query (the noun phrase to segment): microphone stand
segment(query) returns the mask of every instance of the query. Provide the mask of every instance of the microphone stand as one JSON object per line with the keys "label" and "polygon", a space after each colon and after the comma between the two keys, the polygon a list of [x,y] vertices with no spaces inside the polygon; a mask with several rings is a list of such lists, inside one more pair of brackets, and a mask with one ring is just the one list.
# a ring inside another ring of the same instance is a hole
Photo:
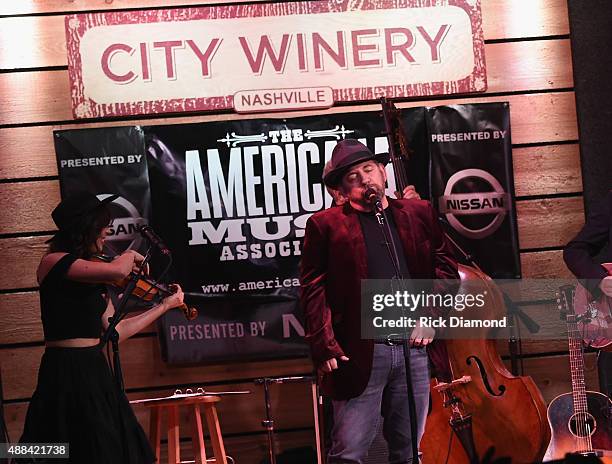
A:
{"label": "microphone stand", "polygon": [[136,287],[138,281],[141,277],[150,258],[151,247],[149,247],[138,271],[131,273],[129,281],[125,287],[123,293],[115,310],[114,315],[108,318],[110,324],[104,333],[99,346],[102,351],[110,340],[113,352],[112,369],[115,379],[116,384],[120,391],[124,391],[124,384],[121,366],[119,348],[119,334],[116,328],[119,323],[128,314],[125,310],[128,301]]}
{"label": "microphone stand", "polygon": [[[312,382],[316,387],[316,377],[310,376],[295,376],[291,377],[285,377],[271,378],[267,377],[255,379],[254,382],[257,385],[263,385],[264,389],[265,412],[266,418],[260,422],[267,432],[269,464],[276,464],[277,460],[276,460],[274,428],[274,419],[272,418],[271,405],[271,397],[269,387],[272,384],[279,384],[297,382]],[[320,461],[321,452],[317,435],[317,451],[318,461]],[[315,418],[315,430],[317,427],[318,417]],[[314,409],[316,415],[316,406]]]}
{"label": "microphone stand", "polygon": [[[404,328],[404,337],[402,337],[402,345],[405,364],[405,371],[409,414],[410,422],[410,429],[412,452],[412,463],[419,464],[418,451],[418,444],[417,421],[416,406],[412,382],[410,352],[410,343],[407,328]],[[380,198],[376,197],[374,204],[377,221],[390,258],[393,265],[395,274],[393,280],[403,281],[403,277],[401,271],[399,261],[398,250],[389,225],[387,217]],[[405,313],[405,309],[402,309],[402,317]]]}

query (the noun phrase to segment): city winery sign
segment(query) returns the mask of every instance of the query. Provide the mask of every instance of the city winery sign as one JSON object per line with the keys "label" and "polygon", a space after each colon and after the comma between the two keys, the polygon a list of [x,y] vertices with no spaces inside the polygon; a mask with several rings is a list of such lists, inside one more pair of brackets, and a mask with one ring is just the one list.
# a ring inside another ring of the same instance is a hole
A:
{"label": "city winery sign", "polygon": [[381,97],[409,97],[486,91],[486,78],[480,0],[367,0],[359,2],[329,0],[284,3],[237,5],[71,15],[66,17],[67,48],[73,110],[75,118],[86,118],[157,113],[234,109],[239,112],[254,112],[329,107],[335,102],[372,100]]}

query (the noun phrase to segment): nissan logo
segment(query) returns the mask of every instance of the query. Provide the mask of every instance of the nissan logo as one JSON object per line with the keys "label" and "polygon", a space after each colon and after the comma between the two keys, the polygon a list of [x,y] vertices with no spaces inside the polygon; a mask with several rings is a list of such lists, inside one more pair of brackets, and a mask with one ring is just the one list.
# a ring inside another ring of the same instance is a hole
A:
{"label": "nissan logo", "polygon": [[[480,169],[465,169],[452,175],[447,182],[443,196],[439,198],[438,203],[440,212],[446,215],[446,219],[459,233],[468,238],[475,239],[481,239],[494,233],[502,224],[509,209],[509,202],[510,198],[496,178],[488,172]],[[468,179],[479,179],[491,187],[493,191],[464,193],[453,193],[453,189],[461,182]],[[480,228],[470,228],[459,220],[457,216],[470,216],[472,215],[494,215],[490,223]]]}
{"label": "nissan logo", "polygon": [[[115,217],[112,221],[111,232],[107,239],[110,241],[121,241],[132,240],[125,249],[133,249],[137,250],[140,246],[142,242],[142,238],[138,231],[139,227],[148,223],[147,219],[143,218],[135,206],[131,202],[120,196],[111,203],[122,211],[124,215],[120,217]],[[101,200],[107,198],[111,194],[101,194],[97,196]]]}

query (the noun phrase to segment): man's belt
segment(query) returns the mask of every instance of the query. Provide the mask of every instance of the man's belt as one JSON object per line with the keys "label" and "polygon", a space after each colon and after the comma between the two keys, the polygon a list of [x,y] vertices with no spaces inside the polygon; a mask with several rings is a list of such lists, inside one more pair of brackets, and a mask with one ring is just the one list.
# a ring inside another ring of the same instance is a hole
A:
{"label": "man's belt", "polygon": [[374,342],[376,344],[384,344],[388,346],[391,346],[402,345],[404,340],[400,335],[401,334],[389,334],[383,339],[375,339]]}

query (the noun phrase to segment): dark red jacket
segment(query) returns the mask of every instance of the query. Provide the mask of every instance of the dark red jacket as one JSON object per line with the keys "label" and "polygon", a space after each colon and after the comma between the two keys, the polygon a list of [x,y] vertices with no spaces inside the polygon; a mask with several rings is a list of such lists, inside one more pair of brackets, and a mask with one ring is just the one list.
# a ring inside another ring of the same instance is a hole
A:
{"label": "dark red jacket", "polygon": [[[339,207],[334,207],[314,214],[307,222],[300,269],[301,277],[301,289],[300,302],[306,324],[306,339],[310,345],[312,358],[316,366],[331,358],[346,355],[351,359],[332,373],[324,376],[321,386],[324,394],[338,400],[356,397],[363,392],[369,379],[373,354],[373,341],[361,339],[360,294],[361,280],[368,277],[366,247],[358,214],[349,204]],[[456,263],[445,240],[435,212],[428,202],[420,200],[389,200],[390,206],[387,210],[393,214],[405,254],[411,279],[459,279]],[[441,356],[432,356],[433,364],[442,362]],[[433,366],[443,371],[445,366]]]}

